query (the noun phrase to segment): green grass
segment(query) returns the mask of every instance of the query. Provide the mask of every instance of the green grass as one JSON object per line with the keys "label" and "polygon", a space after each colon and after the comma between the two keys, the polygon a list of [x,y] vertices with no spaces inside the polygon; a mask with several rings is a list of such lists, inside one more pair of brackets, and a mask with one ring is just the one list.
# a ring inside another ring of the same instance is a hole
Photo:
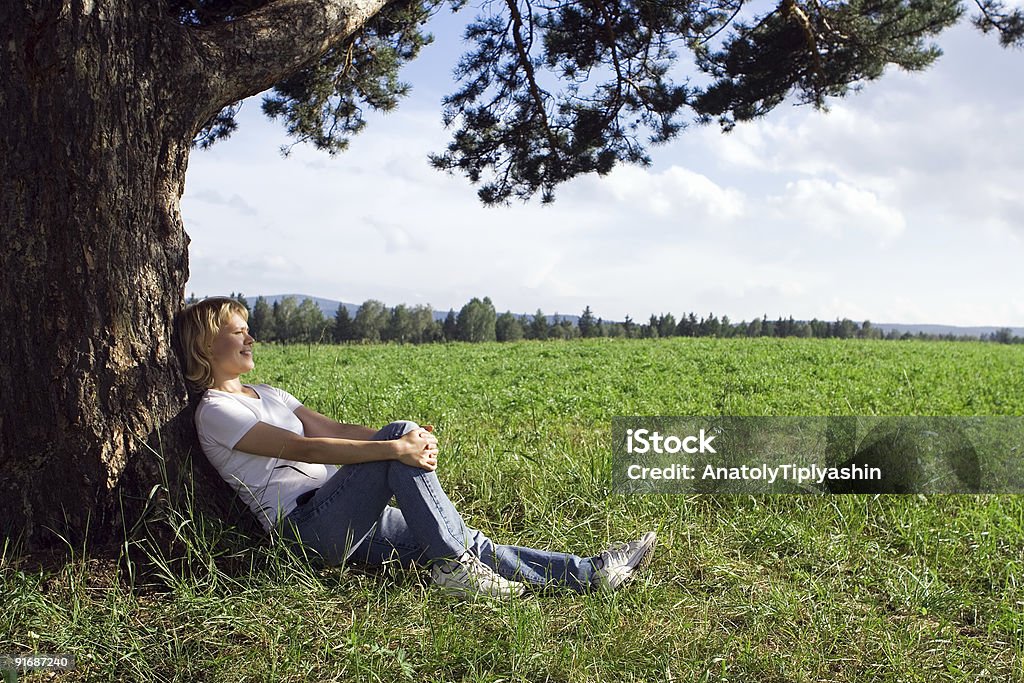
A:
{"label": "green grass", "polygon": [[[610,496],[610,421],[616,415],[798,414],[909,415],[1024,415],[1024,348],[975,343],[677,339],[466,345],[259,348],[254,381],[280,385],[317,410],[345,421],[379,426],[399,417],[435,425],[443,449],[439,475],[466,519],[496,540],[586,553],[653,528],[660,533],[653,567],[627,589],[610,596],[529,597],[509,603],[467,603],[435,593],[420,575],[316,568],[275,545],[246,543],[231,531],[182,509],[171,521],[181,528],[175,552],[149,547],[149,573],[132,563],[102,562],[82,555],[57,569],[29,571],[11,547],[2,557],[0,652],[73,652],[80,664],[59,680],[160,681],[928,681],[1024,681],[1024,502],[1019,496]],[[48,680],[39,672],[21,680]]]}

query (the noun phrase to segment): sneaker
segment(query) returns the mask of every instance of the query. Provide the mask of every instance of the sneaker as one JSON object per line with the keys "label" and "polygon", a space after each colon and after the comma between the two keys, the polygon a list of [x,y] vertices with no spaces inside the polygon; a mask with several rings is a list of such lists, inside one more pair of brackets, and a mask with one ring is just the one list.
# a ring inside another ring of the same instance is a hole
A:
{"label": "sneaker", "polygon": [[467,597],[480,595],[499,598],[522,595],[526,587],[523,583],[505,579],[484,563],[470,551],[466,550],[463,554],[454,560],[435,562],[430,570],[434,585],[459,597]]}
{"label": "sneaker", "polygon": [[600,592],[610,592],[616,590],[635,574],[636,570],[649,564],[653,554],[653,550],[656,540],[656,532],[650,531],[638,540],[627,543],[617,543],[602,551],[594,560],[595,571],[592,582]]}

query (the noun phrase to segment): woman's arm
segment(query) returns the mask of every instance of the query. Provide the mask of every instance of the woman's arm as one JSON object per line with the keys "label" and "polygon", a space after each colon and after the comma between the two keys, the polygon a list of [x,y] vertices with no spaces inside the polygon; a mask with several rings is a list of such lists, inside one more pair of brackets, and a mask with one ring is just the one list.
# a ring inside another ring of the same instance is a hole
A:
{"label": "woman's arm", "polygon": [[304,433],[308,437],[330,437],[355,440],[368,440],[377,432],[373,428],[359,425],[340,423],[305,406],[301,406],[293,412],[303,424]]}
{"label": "woman's arm", "polygon": [[379,441],[330,437],[308,437],[259,421],[233,446],[237,450],[257,455],[311,463],[334,464],[351,464],[383,460],[398,460],[406,464],[433,471],[437,464],[437,440],[427,429],[422,428],[413,430],[398,439]]}

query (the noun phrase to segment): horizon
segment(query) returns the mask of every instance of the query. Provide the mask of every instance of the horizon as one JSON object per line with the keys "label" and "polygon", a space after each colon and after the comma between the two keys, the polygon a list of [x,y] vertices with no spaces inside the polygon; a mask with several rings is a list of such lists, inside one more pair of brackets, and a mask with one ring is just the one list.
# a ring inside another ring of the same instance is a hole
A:
{"label": "horizon", "polygon": [[[750,323],[755,319],[772,322],[791,319],[797,322],[810,322],[814,320],[825,322],[849,320],[859,326],[868,321],[873,327],[902,329],[926,327],[930,328],[995,331],[1001,329],[1010,329],[1015,336],[1024,336],[1024,327],[1016,327],[1004,325],[957,325],[930,322],[926,323],[913,323],[878,321],[867,319],[860,320],[846,316],[832,319],[816,318],[798,318],[790,314],[755,316],[749,319],[737,319],[727,313],[710,312],[699,314],[695,311],[660,311],[637,317],[629,316],[632,321],[639,325],[645,324],[652,315],[672,314],[678,322],[681,315],[692,313],[700,320],[708,316],[714,316],[721,320],[723,316],[728,317],[731,325]],[[236,295],[244,298],[251,308],[260,297],[266,300],[279,300],[290,296],[298,302],[308,298],[314,301],[325,316],[330,317],[336,315],[337,305],[331,310],[325,309],[322,303],[341,304],[356,310],[363,302],[354,302],[300,293],[258,294],[252,296],[239,291]],[[546,312],[540,309],[547,319],[577,319],[582,315],[583,310],[576,313]],[[441,319],[450,311],[458,312],[468,301],[458,306],[442,309],[431,306],[432,312]],[[495,307],[497,315],[508,312],[517,317],[532,317],[537,312],[521,312]],[[623,323],[624,319],[605,318],[592,308],[591,312],[594,317],[608,324]],[[370,300],[380,301],[389,310],[399,305],[414,306],[404,302],[391,304],[372,297]],[[193,292],[188,296],[202,299],[211,296],[228,296],[228,294],[207,295],[199,296]],[[486,295],[475,297],[483,300]]]}

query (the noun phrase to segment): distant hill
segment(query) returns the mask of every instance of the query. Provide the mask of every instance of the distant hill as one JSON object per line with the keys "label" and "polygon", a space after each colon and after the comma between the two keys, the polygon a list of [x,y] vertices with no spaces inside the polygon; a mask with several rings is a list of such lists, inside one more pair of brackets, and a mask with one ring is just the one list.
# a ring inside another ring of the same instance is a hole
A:
{"label": "distant hill", "polygon": [[[979,327],[963,327],[935,324],[876,323],[872,321],[872,326],[886,333],[896,329],[899,333],[908,332],[915,335],[919,332],[937,335],[975,336],[979,337],[993,333],[1003,327],[999,326]],[[278,294],[262,296],[270,305],[286,297],[293,297],[298,303],[309,297],[317,304],[326,317],[333,318],[342,302],[303,294]],[[579,315],[546,315],[548,321],[568,319],[574,324],[578,324]],[[343,303],[353,318],[361,304]],[[443,320],[447,315],[448,310],[442,311],[433,310],[434,320]],[[1024,327],[1010,328],[1014,336],[1024,336]],[[532,318],[533,313],[514,313],[519,318]],[[259,295],[245,297],[250,305],[254,304]],[[646,319],[637,318],[636,322],[643,323]],[[600,317],[596,312],[594,317]],[[858,325],[863,321],[857,320]]]}
{"label": "distant hill", "polygon": [[[262,295],[268,304],[272,306],[284,298],[291,297],[298,303],[307,298],[312,299],[321,310],[326,317],[333,318],[336,314],[339,306],[343,302],[302,294],[279,294],[275,295]],[[344,303],[345,306],[351,316],[354,316],[359,307],[359,304]],[[251,307],[259,297],[259,295],[245,297]]]}
{"label": "distant hill", "polygon": [[[902,333],[907,332],[914,334],[921,333],[938,335],[951,334],[961,336],[975,336],[979,337],[993,333],[1006,326],[978,327],[962,327],[933,324],[916,324],[878,323],[872,322],[872,326],[887,332],[894,329]],[[1024,336],[1024,328],[1011,328],[1010,328],[1014,336]]]}

